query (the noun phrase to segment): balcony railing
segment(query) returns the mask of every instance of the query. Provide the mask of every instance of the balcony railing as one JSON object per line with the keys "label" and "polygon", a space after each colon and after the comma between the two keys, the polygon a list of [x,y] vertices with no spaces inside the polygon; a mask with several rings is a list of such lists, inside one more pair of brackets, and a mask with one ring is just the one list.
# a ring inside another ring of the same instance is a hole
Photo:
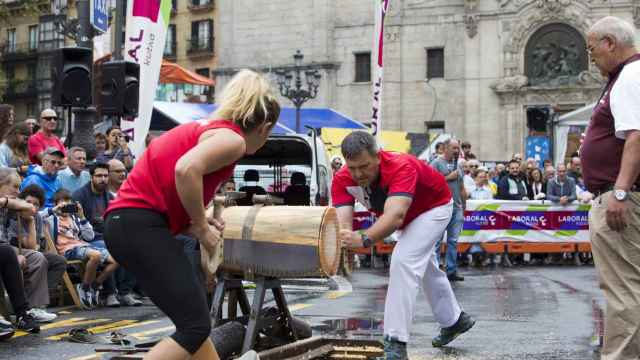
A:
{"label": "balcony railing", "polygon": [[212,10],[214,7],[214,0],[189,0],[188,7],[190,11],[195,12],[204,12]]}
{"label": "balcony railing", "polygon": [[201,37],[193,38],[189,40],[189,47],[187,53],[191,56],[210,56],[214,54],[214,36],[208,37]]}
{"label": "balcony railing", "polygon": [[3,59],[8,60],[15,60],[36,57],[38,52],[38,42],[32,43],[15,43],[5,42],[2,46],[2,51]]}
{"label": "balcony railing", "polygon": [[163,57],[167,59],[175,59],[177,56],[177,43],[174,41],[169,44],[167,48],[166,46],[163,53]]}
{"label": "balcony railing", "polygon": [[38,93],[37,81],[33,80],[12,80],[8,82],[7,87],[4,95],[5,99],[12,99],[23,98],[36,97]]}

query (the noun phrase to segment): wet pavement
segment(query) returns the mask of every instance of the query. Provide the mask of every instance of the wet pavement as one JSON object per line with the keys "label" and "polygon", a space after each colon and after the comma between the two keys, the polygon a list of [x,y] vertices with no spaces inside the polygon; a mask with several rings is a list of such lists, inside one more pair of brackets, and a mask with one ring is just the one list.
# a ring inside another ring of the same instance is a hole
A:
{"label": "wet pavement", "polygon": [[[420,295],[409,348],[410,359],[563,359],[600,359],[596,350],[602,330],[602,313],[604,298],[597,286],[595,270],[592,266],[567,267],[527,267],[506,269],[461,271],[467,280],[454,285],[454,290],[463,308],[477,320],[475,327],[443,349],[431,348],[431,338],[437,334],[438,326],[425,299]],[[367,270],[359,268],[348,282],[341,281],[338,290],[331,290],[321,282],[299,282],[284,289],[293,314],[311,323],[316,334],[373,339],[381,339],[384,303],[387,280],[386,269]],[[58,339],[73,326],[91,327],[102,336],[115,329],[141,340],[171,334],[173,329],[169,320],[148,301],[143,307],[131,308],[99,309],[91,312],[69,309],[61,311],[59,319],[38,335],[25,335],[0,343],[0,359],[86,359],[98,345],[76,344]]]}

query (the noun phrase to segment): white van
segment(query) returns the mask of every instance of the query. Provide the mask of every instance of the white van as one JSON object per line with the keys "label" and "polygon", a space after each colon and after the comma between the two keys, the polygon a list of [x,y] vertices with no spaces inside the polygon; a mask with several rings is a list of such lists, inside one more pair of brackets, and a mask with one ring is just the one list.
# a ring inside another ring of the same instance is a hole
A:
{"label": "white van", "polygon": [[[239,161],[235,169],[233,177],[238,191],[245,191],[251,194],[272,194],[285,199],[285,205],[298,205],[325,206],[330,203],[331,175],[330,166],[325,147],[321,139],[314,131],[310,131],[309,135],[294,134],[280,135],[271,135],[263,147],[254,154],[246,156]],[[251,205],[250,196],[239,201],[237,205]]]}

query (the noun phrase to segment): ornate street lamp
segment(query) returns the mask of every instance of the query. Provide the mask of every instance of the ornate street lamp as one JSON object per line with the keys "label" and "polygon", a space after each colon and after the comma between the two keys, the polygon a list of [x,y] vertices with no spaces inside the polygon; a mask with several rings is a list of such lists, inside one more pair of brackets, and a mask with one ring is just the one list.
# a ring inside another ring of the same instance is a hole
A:
{"label": "ornate street lamp", "polygon": [[[298,50],[293,56],[294,60],[294,66],[288,70],[279,70],[275,71],[277,78],[277,82],[279,86],[280,94],[292,101],[296,109],[296,125],[295,130],[298,134],[301,128],[300,119],[300,110],[303,104],[308,100],[316,98],[321,76],[319,72],[307,65],[302,65],[302,61],[305,56]],[[307,88],[303,88],[303,82],[302,75],[303,71]],[[295,81],[292,87],[292,82],[295,76]]]}

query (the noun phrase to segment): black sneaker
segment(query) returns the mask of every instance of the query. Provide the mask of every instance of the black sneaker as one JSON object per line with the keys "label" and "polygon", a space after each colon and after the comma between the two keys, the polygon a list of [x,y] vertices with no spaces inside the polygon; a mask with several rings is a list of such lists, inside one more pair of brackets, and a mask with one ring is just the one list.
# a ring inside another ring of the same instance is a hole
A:
{"label": "black sneaker", "polygon": [[432,340],[432,347],[441,347],[448,344],[455,339],[460,335],[466,332],[474,326],[475,322],[469,315],[462,311],[458,320],[453,326],[446,328],[442,328],[439,335]]}
{"label": "black sneaker", "polygon": [[14,335],[15,331],[15,329],[11,323],[3,319],[0,319],[0,341],[5,340],[10,338]]}
{"label": "black sneaker", "polygon": [[38,323],[35,318],[28,314],[25,314],[17,318],[16,323],[16,329],[33,333],[40,333],[40,327]]}
{"label": "black sneaker", "polygon": [[457,274],[459,273],[456,272],[452,272],[454,273],[447,274],[447,277],[450,282],[464,281],[464,277]]}

